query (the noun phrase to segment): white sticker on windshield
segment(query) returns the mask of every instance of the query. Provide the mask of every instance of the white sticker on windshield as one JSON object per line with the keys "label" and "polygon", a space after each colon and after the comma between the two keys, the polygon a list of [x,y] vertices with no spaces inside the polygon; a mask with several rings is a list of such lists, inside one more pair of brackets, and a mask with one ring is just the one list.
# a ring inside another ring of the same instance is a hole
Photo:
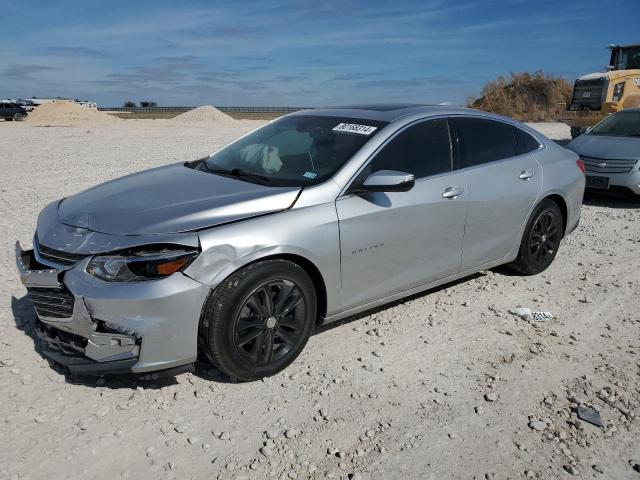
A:
{"label": "white sticker on windshield", "polygon": [[331,130],[338,132],[353,133],[365,135],[369,135],[375,131],[377,127],[356,124],[344,123],[340,123],[335,127]]}
{"label": "white sticker on windshield", "polygon": [[314,172],[310,172],[308,171],[303,174],[303,177],[311,179],[315,178],[317,175],[318,174]]}

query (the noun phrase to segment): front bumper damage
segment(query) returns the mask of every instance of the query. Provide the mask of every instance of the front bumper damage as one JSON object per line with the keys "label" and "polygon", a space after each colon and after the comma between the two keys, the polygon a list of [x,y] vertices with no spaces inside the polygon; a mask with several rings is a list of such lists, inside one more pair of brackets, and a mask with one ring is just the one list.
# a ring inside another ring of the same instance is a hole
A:
{"label": "front bumper damage", "polygon": [[34,306],[38,318],[36,330],[44,356],[78,374],[97,375],[120,373],[143,373],[174,369],[194,363],[197,356],[197,331],[201,308],[209,291],[207,287],[179,273],[161,280],[125,283],[108,283],[95,278],[85,272],[90,255],[72,265],[56,265],[41,256],[34,240],[34,250],[25,251],[16,242],[16,263],[20,277]]}

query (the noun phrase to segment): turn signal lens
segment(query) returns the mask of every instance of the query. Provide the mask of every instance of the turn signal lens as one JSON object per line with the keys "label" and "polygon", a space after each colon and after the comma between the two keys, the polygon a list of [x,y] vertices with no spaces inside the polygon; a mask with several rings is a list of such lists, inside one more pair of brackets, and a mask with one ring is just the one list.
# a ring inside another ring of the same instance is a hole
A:
{"label": "turn signal lens", "polygon": [[157,273],[161,276],[165,276],[169,275],[178,271],[191,259],[187,257],[183,257],[166,263],[158,263],[156,266]]}
{"label": "turn signal lens", "polygon": [[584,163],[582,160],[583,159],[578,158],[576,161],[576,163],[581,172],[585,175],[586,171]]}

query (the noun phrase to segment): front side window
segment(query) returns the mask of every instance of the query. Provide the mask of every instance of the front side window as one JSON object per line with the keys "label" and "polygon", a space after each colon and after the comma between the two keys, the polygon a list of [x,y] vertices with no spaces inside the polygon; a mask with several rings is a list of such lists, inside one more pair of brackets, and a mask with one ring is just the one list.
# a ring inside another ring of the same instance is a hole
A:
{"label": "front side window", "polygon": [[221,149],[192,168],[222,175],[232,176],[246,181],[273,186],[304,186],[318,184],[332,176],[366,143],[378,133],[387,123],[380,121],[326,116],[299,115],[276,120]]}
{"label": "front side window", "polygon": [[516,155],[516,150],[513,127],[506,123],[480,118],[460,117],[450,119],[458,138],[458,142],[463,167],[473,166],[507,158]]}
{"label": "front side window", "polygon": [[622,111],[606,118],[591,129],[587,134],[591,135],[628,136],[636,137],[640,136],[640,111]]}
{"label": "front side window", "polygon": [[381,170],[393,170],[413,174],[416,179],[451,171],[452,165],[449,133],[446,119],[436,119],[422,122],[412,126],[401,132],[388,143],[373,159],[367,169],[368,174]]}

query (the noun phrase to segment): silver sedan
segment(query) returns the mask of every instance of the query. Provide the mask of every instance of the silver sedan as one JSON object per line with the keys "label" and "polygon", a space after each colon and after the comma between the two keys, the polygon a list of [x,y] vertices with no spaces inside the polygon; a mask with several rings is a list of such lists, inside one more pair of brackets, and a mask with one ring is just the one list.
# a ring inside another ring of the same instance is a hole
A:
{"label": "silver sedan", "polygon": [[36,310],[43,355],[75,372],[89,374],[166,372],[175,373],[190,366],[199,358],[209,361],[231,377],[244,380],[258,379],[281,371],[299,355],[315,327],[505,263],[524,275],[538,274],[551,264],[563,238],[578,225],[585,182],[583,165],[576,154],[560,147],[537,132],[513,120],[468,109],[409,105],[363,105],[350,107],[301,111],[272,121],[205,158],[152,169],[102,184],[46,206],[39,216],[32,250],[25,251],[16,243],[17,266]]}
{"label": "silver sedan", "polygon": [[601,191],[607,191],[640,196],[640,109],[625,109],[606,118],[582,135],[573,140],[567,147],[578,154],[583,161],[587,172],[586,188]]}

